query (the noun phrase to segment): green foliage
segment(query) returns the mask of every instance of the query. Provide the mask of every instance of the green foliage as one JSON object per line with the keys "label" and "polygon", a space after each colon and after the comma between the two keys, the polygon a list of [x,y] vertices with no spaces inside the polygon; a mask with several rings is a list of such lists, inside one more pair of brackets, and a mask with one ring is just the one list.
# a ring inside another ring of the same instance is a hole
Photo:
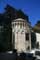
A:
{"label": "green foliage", "polygon": [[38,21],[33,28],[34,32],[40,33],[40,21]]}
{"label": "green foliage", "polygon": [[7,48],[7,44],[6,46],[7,42],[6,39],[6,35],[4,31],[4,29],[3,27],[1,31],[0,29],[0,49],[1,51],[5,51]]}
{"label": "green foliage", "polygon": [[[7,5],[5,9],[5,12],[2,14],[0,14],[0,27],[2,24],[3,28],[1,32],[0,30],[0,51],[2,51],[11,50],[12,48],[12,40],[11,42],[12,38],[12,33],[11,29],[12,31],[11,26],[11,21],[17,18],[21,18],[26,19],[29,23],[28,17],[29,16],[27,16],[20,10],[18,10],[14,8],[9,5]],[[3,32],[2,33],[2,31],[3,31]]]}
{"label": "green foliage", "polygon": [[18,10],[17,15],[18,18],[22,18],[27,20],[28,22],[28,16],[25,14],[24,13],[22,10]]}

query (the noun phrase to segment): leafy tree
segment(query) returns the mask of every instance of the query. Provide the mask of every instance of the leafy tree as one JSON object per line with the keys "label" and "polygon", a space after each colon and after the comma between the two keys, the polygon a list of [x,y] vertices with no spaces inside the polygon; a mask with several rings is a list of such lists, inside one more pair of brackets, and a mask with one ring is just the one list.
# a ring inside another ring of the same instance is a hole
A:
{"label": "leafy tree", "polygon": [[5,9],[5,11],[4,16],[8,18],[10,18],[10,20],[17,18],[16,17],[17,10],[11,6],[9,5],[7,5]]}
{"label": "leafy tree", "polygon": [[[25,15],[27,14],[25,14],[20,10],[18,10],[14,8],[9,5],[7,5],[5,9],[5,12],[2,14],[0,14],[0,27],[2,25],[3,27],[2,31],[3,29],[3,33],[1,30],[0,35],[0,50],[2,51],[11,50],[12,48],[12,40],[11,42],[12,38],[12,33],[11,24],[12,20],[16,19],[17,18],[21,18],[26,19],[29,23],[28,16]],[[2,28],[0,28],[0,29],[1,29]]]}
{"label": "leafy tree", "polygon": [[40,20],[38,21],[37,22],[33,28],[34,32],[36,32],[40,33]]}
{"label": "leafy tree", "polygon": [[17,13],[17,18],[22,18],[27,20],[28,22],[28,16],[25,14],[24,13],[22,10],[18,10]]}

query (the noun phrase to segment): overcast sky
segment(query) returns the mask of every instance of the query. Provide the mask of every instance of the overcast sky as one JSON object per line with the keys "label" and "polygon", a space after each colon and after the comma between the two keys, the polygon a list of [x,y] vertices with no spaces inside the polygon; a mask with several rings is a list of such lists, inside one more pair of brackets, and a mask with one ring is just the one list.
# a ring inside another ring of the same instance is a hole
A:
{"label": "overcast sky", "polygon": [[35,25],[38,20],[40,20],[40,0],[0,0],[0,13],[3,13],[4,12],[4,8],[7,4],[12,5],[10,6],[17,8],[15,9],[20,9],[26,14],[29,16],[29,19],[33,27]]}

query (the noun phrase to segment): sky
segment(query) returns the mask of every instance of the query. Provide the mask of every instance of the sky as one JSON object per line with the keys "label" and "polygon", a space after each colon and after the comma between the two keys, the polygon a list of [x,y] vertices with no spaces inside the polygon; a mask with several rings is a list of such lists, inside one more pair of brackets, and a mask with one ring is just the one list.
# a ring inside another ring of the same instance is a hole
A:
{"label": "sky", "polygon": [[3,13],[5,11],[4,8],[7,4],[8,4],[17,9],[21,9],[27,16],[28,14],[29,20],[31,22],[32,26],[36,26],[34,25],[36,24],[39,19],[40,21],[40,0],[0,0],[0,13]]}

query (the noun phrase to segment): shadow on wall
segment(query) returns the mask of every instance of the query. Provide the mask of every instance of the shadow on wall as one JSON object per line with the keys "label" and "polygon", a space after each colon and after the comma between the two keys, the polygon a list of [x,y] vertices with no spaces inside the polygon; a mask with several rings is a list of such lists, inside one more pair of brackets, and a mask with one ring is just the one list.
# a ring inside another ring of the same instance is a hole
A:
{"label": "shadow on wall", "polygon": [[36,48],[36,36],[35,32],[31,32],[31,45],[32,49]]}

